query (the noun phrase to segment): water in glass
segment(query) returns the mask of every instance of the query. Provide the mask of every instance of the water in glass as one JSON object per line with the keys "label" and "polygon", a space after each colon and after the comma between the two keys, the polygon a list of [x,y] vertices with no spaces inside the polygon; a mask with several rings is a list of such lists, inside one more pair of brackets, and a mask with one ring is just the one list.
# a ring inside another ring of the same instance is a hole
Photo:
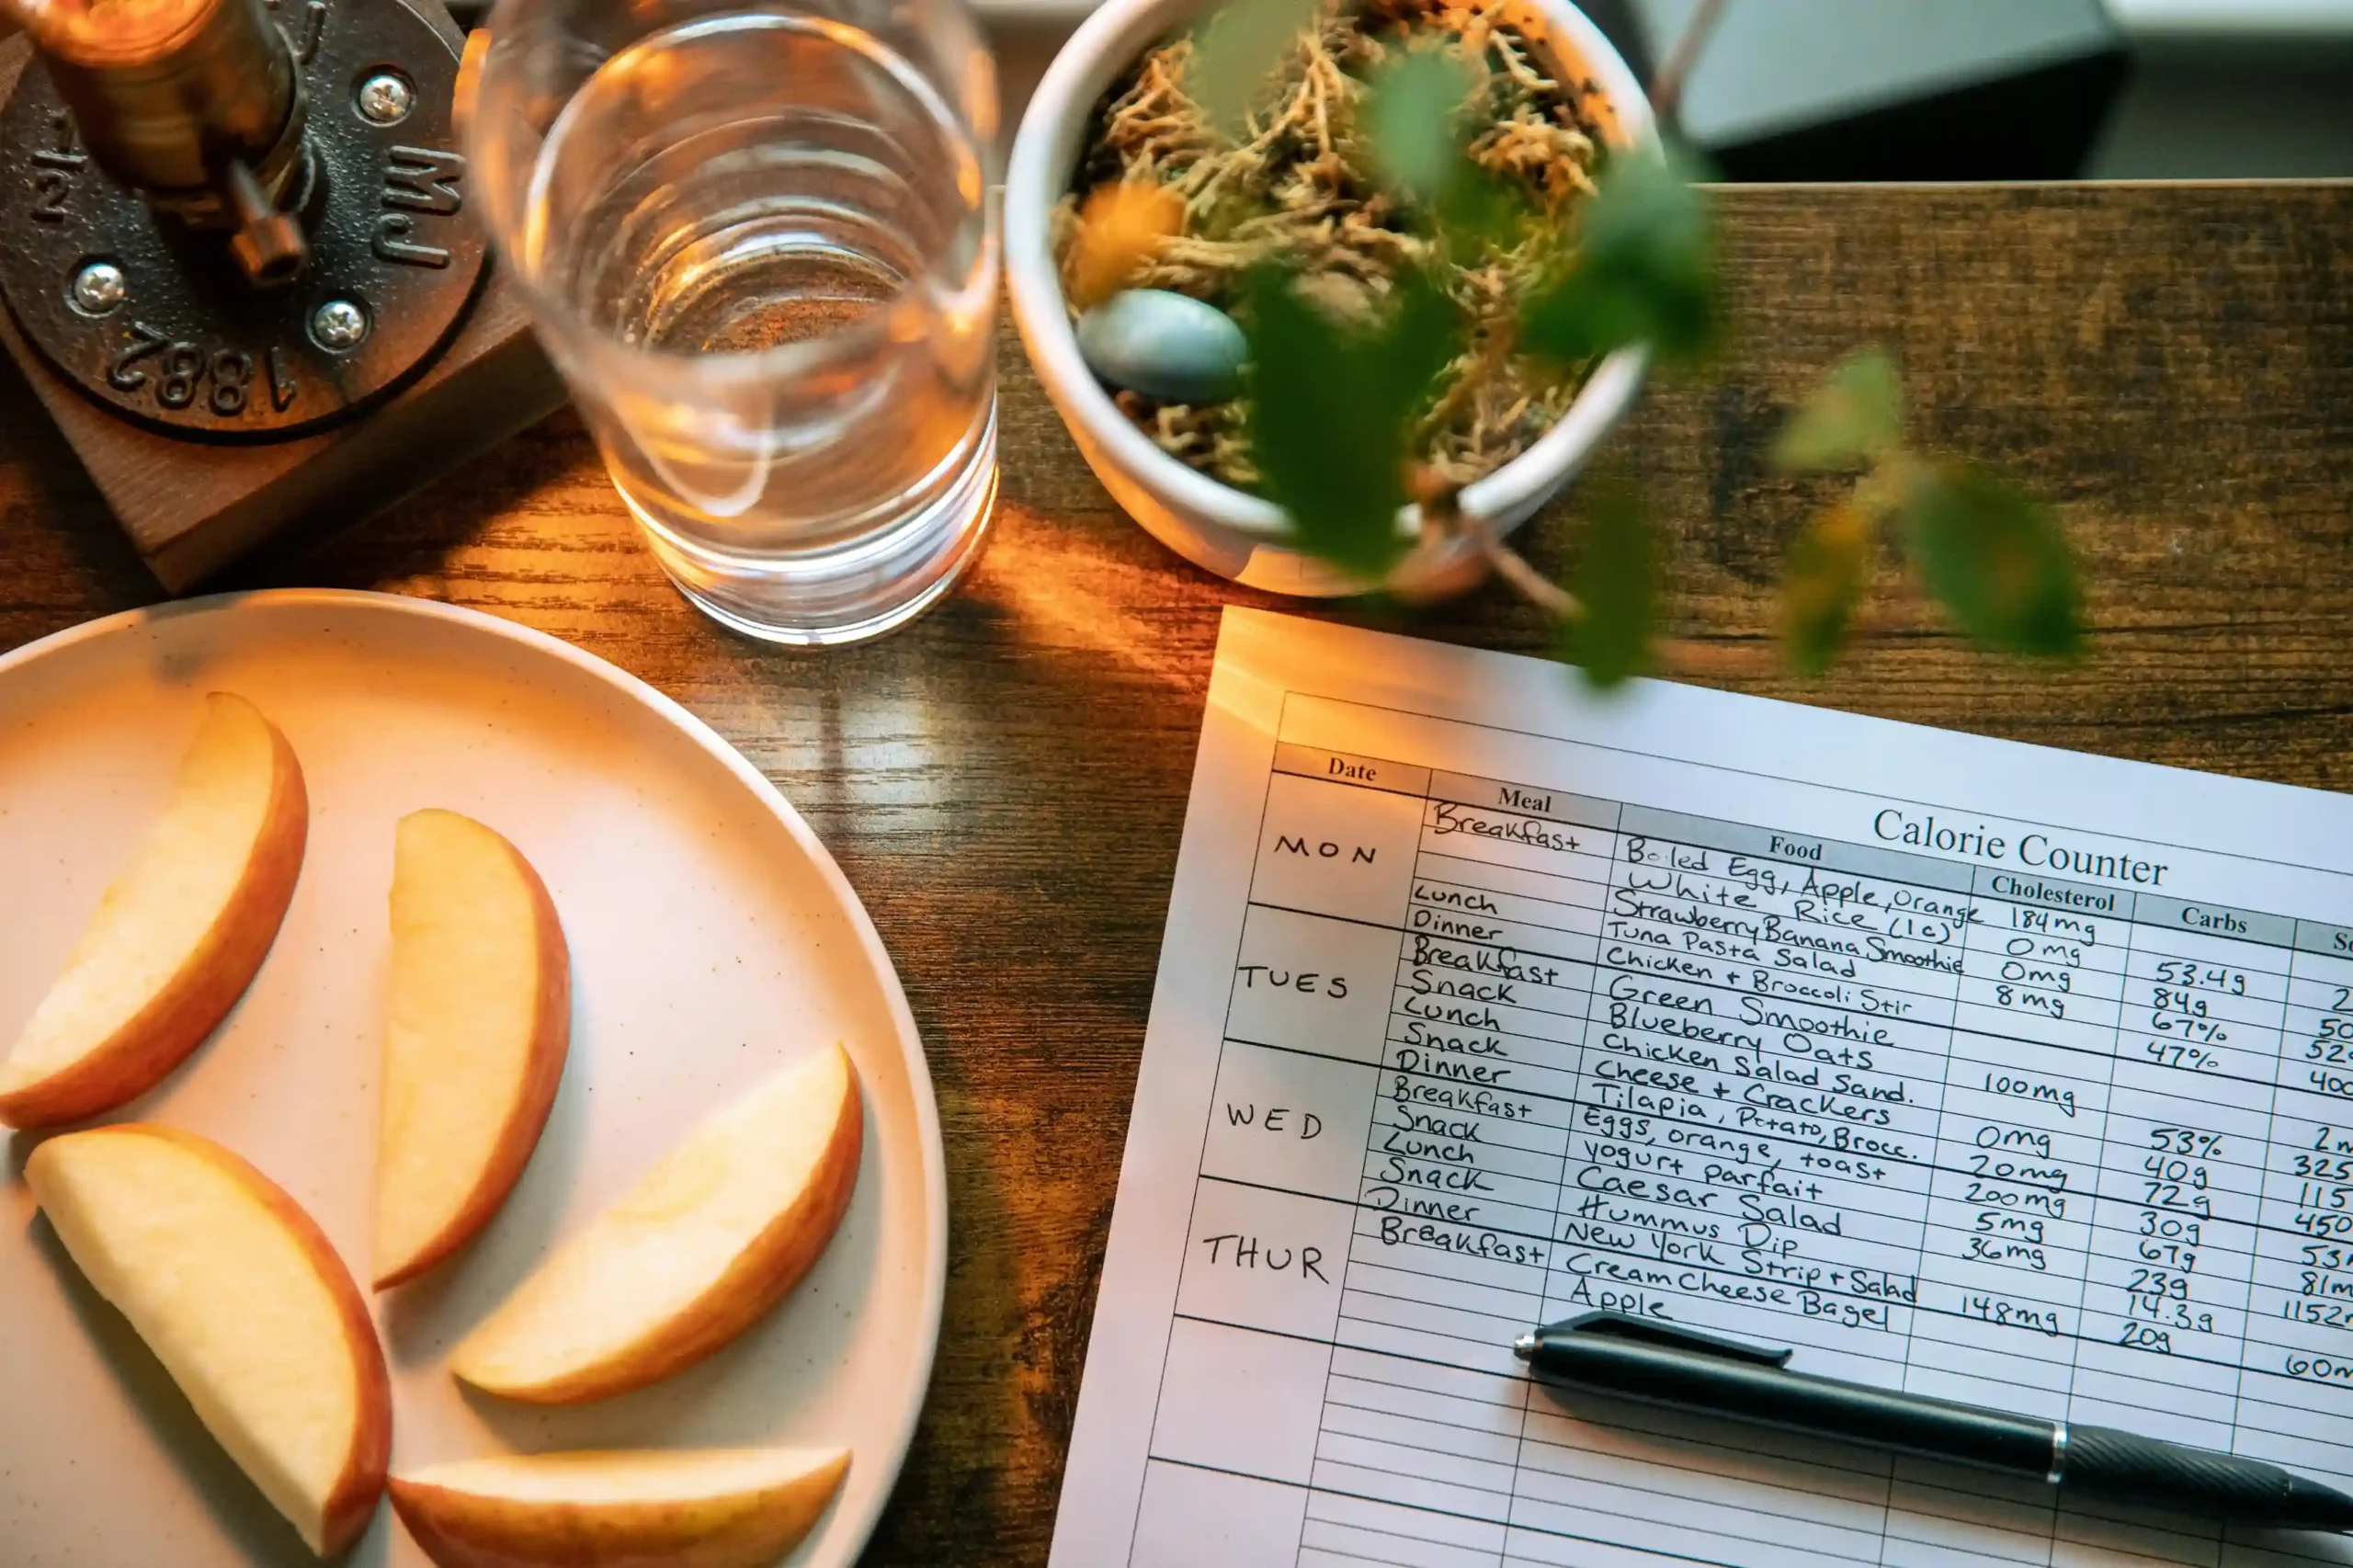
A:
{"label": "water in glass", "polygon": [[[993,335],[998,256],[970,100],[993,96],[984,51],[943,50],[936,30],[918,40],[935,58],[910,59],[847,6],[839,16],[796,10],[688,11],[608,52],[572,28],[535,40],[493,29],[475,140],[510,199],[494,204],[553,353],[596,430],[612,477],[673,580],[706,611],[756,636],[802,644],[853,641],[902,624],[944,593],[977,549],[995,484]],[[500,51],[535,43],[556,58],[529,72]],[[552,88],[567,93],[542,129],[529,124]],[[568,0],[506,0],[506,7],[562,7]]]}

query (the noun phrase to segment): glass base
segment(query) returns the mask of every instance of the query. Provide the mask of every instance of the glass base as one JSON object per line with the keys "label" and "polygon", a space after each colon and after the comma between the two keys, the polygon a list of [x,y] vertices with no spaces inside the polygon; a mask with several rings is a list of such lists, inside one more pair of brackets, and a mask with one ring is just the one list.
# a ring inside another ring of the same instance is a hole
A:
{"label": "glass base", "polygon": [[980,437],[966,449],[962,469],[915,512],[864,538],[819,551],[728,553],[684,538],[660,522],[616,479],[615,487],[629,506],[657,562],[686,598],[709,617],[738,632],[773,644],[807,648],[843,646],[877,638],[905,626],[944,597],[981,552],[993,515],[998,481],[996,413],[993,398]]}

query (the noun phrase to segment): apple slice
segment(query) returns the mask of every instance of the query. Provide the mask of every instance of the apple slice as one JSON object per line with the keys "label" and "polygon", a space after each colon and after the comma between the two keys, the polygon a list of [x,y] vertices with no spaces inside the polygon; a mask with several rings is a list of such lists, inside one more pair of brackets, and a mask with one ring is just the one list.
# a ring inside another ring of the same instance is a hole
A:
{"label": "apple slice", "polygon": [[570,962],[563,932],[546,888],[524,857],[499,834],[457,812],[427,809],[403,818],[396,832],[391,904],[392,956],[376,1195],[375,1286],[380,1290],[424,1272],[461,1245],[487,1222],[520,1176],[543,1129],[563,1070],[570,1033]]}
{"label": "apple slice", "polygon": [[119,1106],[157,1084],[209,1034],[245,990],[272,944],[295,887],[306,841],[307,802],[300,764],[282,734],[246,700],[216,691],[182,763],[171,798],[127,867],[107,889],[57,981],[39,1004],[0,1069],[0,1122],[26,1129],[79,1119]]}
{"label": "apple slice", "polygon": [[326,1236],[286,1193],[235,1153],[190,1132],[128,1122],[51,1138],[35,1148],[24,1167],[30,1189],[72,1257],[99,1293],[120,1311],[172,1376],[207,1427],[318,1555],[340,1552],[367,1527],[382,1488],[392,1437],[388,1372],[364,1300]]}
{"label": "apple slice", "polygon": [[583,1232],[561,1246],[455,1349],[450,1363],[456,1376],[487,1392],[535,1403],[573,1403],[606,1397],[655,1381],[718,1350],[781,1299],[822,1253],[851,1199],[861,1153],[862,1108],[856,1072],[838,1043],[733,1101],[702,1122]]}
{"label": "apple slice", "polygon": [[850,1463],[847,1449],[587,1452],[502,1457],[439,1465],[390,1482],[394,1508],[438,1568],[766,1568],[799,1542],[829,1504]]}

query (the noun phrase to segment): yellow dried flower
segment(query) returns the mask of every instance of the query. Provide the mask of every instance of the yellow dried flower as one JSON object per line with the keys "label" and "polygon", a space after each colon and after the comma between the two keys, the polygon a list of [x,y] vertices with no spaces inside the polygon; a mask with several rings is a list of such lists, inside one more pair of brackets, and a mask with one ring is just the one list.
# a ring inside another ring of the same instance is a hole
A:
{"label": "yellow dried flower", "polygon": [[1151,261],[1165,241],[1183,233],[1186,205],[1175,190],[1155,182],[1125,181],[1098,187],[1085,200],[1063,262],[1064,285],[1073,307],[1083,312],[1121,290]]}

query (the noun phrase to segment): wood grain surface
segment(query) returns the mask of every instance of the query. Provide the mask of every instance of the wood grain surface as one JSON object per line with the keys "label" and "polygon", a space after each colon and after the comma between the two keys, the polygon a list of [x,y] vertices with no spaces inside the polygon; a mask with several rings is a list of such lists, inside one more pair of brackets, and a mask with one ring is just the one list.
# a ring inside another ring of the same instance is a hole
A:
{"label": "wood grain surface", "polygon": [[[2353,186],[1737,189],[1722,202],[1740,335],[1716,379],[1654,386],[1612,450],[1651,490],[1675,537],[1669,613],[1715,685],[1989,734],[2327,789],[2353,780]],[[1221,604],[1273,602],[1195,572],[1126,521],[1086,472],[1007,333],[1003,360],[1004,485],[994,542],[968,585],[929,619],[880,645],[814,658],[781,654],[722,631],[684,607],[642,551],[576,420],[560,414],[367,526],[278,550],[232,584],[370,586],[461,603],[563,635],[642,676],[709,721],[782,787],[839,858],[894,953],[929,1049],[946,1128],[955,1236],[946,1327],[926,1422],[870,1562],[937,1565],[1043,1562],[1077,1389]],[[1824,488],[1771,475],[1763,456],[1776,425],[1824,364],[1874,339],[1902,364],[1917,439],[2004,463],[2060,507],[2086,574],[2092,653],[2055,672],[1975,653],[1905,593],[1893,558],[1880,567],[1889,626],[1821,683],[1799,682],[1773,661],[1779,553]],[[0,380],[0,648],[161,597],[19,380]],[[1545,633],[1532,614],[1493,586],[1431,611],[1305,608],[1448,640],[1537,652]],[[1534,524],[1530,552],[1552,565],[1574,535],[1574,498]]]}

